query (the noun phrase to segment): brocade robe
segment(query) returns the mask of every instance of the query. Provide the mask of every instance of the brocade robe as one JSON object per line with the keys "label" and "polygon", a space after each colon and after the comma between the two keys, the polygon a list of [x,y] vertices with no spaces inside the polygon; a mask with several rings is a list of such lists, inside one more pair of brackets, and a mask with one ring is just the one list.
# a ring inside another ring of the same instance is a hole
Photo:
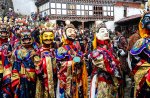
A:
{"label": "brocade robe", "polygon": [[93,67],[92,78],[90,92],[90,98],[117,98],[117,93],[118,93],[117,91],[118,87],[117,87],[120,83],[120,81],[119,81],[121,77],[120,74],[119,65],[118,67],[119,61],[113,56],[112,52],[104,48],[97,47],[94,51],[93,50],[89,56],[90,59],[92,59]]}
{"label": "brocade robe", "polygon": [[57,70],[56,61],[54,53],[54,50],[53,49],[41,47],[40,51],[41,59],[39,65],[38,63],[38,67],[37,71],[38,77],[36,89],[37,89],[36,96],[36,98],[56,98],[55,95],[56,97],[56,92],[57,76]]}
{"label": "brocade robe", "polygon": [[19,46],[13,53],[12,58],[14,60],[13,63],[12,68],[11,85],[13,94],[13,98],[33,98],[35,97],[36,87],[36,73],[35,69],[36,69],[35,63],[36,59],[34,58],[37,58],[36,53],[36,52],[38,49],[37,45],[34,42],[32,45],[32,49],[27,49],[23,46]]}
{"label": "brocade robe", "polygon": [[150,88],[147,84],[146,81],[146,77],[149,73],[150,69],[150,39],[148,38],[142,38],[140,39],[135,43],[133,47],[130,51],[130,52],[132,56],[132,61],[131,63],[133,71],[132,69],[132,71],[134,75],[134,79],[135,83],[134,88],[134,98],[148,98],[150,95]]}
{"label": "brocade robe", "polygon": [[80,52],[79,48],[78,48],[72,43],[70,44],[66,44],[56,50],[56,54],[57,62],[59,65],[58,77],[57,94],[57,98],[64,98],[68,97],[75,98],[87,98],[87,73],[85,64],[82,63],[82,56],[83,56],[82,52]]}
{"label": "brocade robe", "polygon": [[10,98],[12,96],[11,87],[11,69],[12,67],[10,62],[10,58],[12,50],[12,48],[9,42],[5,39],[0,39],[2,43],[2,46],[0,48],[0,56],[1,54],[0,58],[1,56],[0,60],[1,58],[0,65],[0,72],[3,72],[1,73],[2,79],[1,84],[2,88],[0,88],[2,90],[1,92],[0,98],[2,97],[3,98],[3,97],[8,98]]}

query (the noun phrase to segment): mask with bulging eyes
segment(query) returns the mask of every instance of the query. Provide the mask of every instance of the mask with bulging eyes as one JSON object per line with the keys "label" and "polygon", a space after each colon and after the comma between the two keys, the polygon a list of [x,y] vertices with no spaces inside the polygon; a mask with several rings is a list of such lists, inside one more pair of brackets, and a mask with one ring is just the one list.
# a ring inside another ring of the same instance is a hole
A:
{"label": "mask with bulging eyes", "polygon": [[21,37],[21,44],[24,45],[31,45],[33,42],[33,40],[31,36],[31,32],[22,32]]}
{"label": "mask with bulging eyes", "polygon": [[146,13],[148,14],[145,14],[142,20],[141,19],[142,23],[142,28],[145,28],[150,30],[150,13]]}
{"label": "mask with bulging eyes", "polygon": [[5,39],[9,38],[9,33],[6,31],[1,31],[0,34],[0,38]]}
{"label": "mask with bulging eyes", "polygon": [[97,40],[108,40],[109,38],[109,34],[107,28],[103,28],[105,27],[101,28],[97,31],[99,32],[96,32],[96,36]]}

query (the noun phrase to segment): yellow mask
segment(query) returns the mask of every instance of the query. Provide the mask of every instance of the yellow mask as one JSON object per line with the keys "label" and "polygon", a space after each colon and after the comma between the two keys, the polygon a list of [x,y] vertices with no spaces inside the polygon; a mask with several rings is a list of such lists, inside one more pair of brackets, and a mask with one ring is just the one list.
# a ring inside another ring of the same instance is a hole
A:
{"label": "yellow mask", "polygon": [[45,40],[52,40],[53,41],[54,40],[54,36],[53,32],[44,32],[42,38],[43,42]]}

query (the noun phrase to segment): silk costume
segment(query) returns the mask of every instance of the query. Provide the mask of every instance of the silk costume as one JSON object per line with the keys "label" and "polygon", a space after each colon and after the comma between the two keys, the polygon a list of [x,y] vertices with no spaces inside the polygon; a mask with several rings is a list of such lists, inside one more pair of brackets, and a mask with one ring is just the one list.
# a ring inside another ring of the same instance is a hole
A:
{"label": "silk costume", "polygon": [[[92,75],[91,85],[90,90],[90,98],[117,98],[118,94],[118,90],[120,83],[121,78],[120,71],[120,67],[119,65],[120,63],[113,54],[113,53],[110,42],[109,41],[109,34],[106,29],[105,24],[103,24],[103,23],[99,25],[98,30],[96,33],[93,43],[93,45],[95,49],[90,53],[89,58],[90,60],[91,58],[93,68]],[[119,96],[120,98],[122,97],[120,96]]]}
{"label": "silk costume", "polygon": [[36,98],[56,98],[56,93],[57,77],[57,70],[56,61],[55,52],[53,44],[54,44],[53,42],[54,38],[53,29],[52,30],[48,28],[51,28],[51,26],[46,26],[48,27],[44,26],[45,30],[41,31],[42,33],[41,32],[41,37],[42,47],[41,47],[39,52],[40,54],[40,59],[41,59],[38,65],[38,67],[37,71],[38,77],[36,89],[38,89],[38,91],[36,93]]}
{"label": "silk costume", "polygon": [[1,84],[2,86],[1,91],[2,89],[1,96],[2,94],[4,98],[5,95],[5,98],[10,98],[12,96],[10,84],[11,84],[11,77],[10,79],[11,75],[11,68],[10,57],[8,56],[9,52],[10,54],[12,50],[11,46],[7,40],[1,39],[2,43],[3,43],[1,47],[1,51],[0,49],[1,53],[1,65],[3,69],[1,69],[2,73],[2,79]]}
{"label": "silk costume", "polygon": [[0,81],[1,82],[0,86],[1,84],[0,89],[0,98],[6,97],[4,98],[10,98],[12,96],[11,87],[10,88],[11,84],[11,67],[12,67],[10,62],[10,58],[12,50],[12,46],[11,46],[9,41],[10,35],[10,30],[9,32],[10,26],[9,28],[10,24],[8,22],[10,21],[11,24],[11,22],[9,18],[8,17],[4,17],[0,19],[1,28],[0,29],[0,78],[3,78]]}
{"label": "silk costume", "polygon": [[150,21],[148,20],[150,17],[150,16],[149,12],[145,12],[139,24],[139,33],[141,37],[140,39],[136,41],[136,42],[130,51],[131,56],[132,54],[132,59],[131,63],[132,67],[132,71],[134,76],[134,98],[144,98],[142,97],[148,98],[150,95],[150,84],[149,86],[150,80],[150,70],[149,72],[150,68],[150,49],[149,45],[150,46],[149,32],[150,28],[149,30],[149,25]]}
{"label": "silk costume", "polygon": [[13,51],[12,58],[12,68],[11,85],[13,94],[13,98],[33,98],[35,97],[36,87],[36,63],[38,56],[36,55],[38,50],[37,44],[34,42],[33,41],[31,37],[30,32],[26,31],[22,31],[21,34],[21,45],[20,45]]}
{"label": "silk costume", "polygon": [[[55,98],[56,85],[57,77],[56,72],[57,68],[56,65],[56,60],[54,54],[54,50],[52,49],[47,49],[43,47],[42,46],[40,50],[41,56],[41,60],[39,66],[38,64],[39,68],[37,73],[39,77],[39,81],[38,79],[39,83],[38,82],[37,86],[43,86],[39,88],[41,89],[38,89],[38,92],[36,93],[40,93],[35,97],[38,98],[47,98],[52,97],[50,98]],[[38,88],[40,87],[36,87]]]}
{"label": "silk costume", "polygon": [[146,75],[149,74],[150,66],[149,62],[150,54],[150,47],[149,49],[150,40],[146,38],[142,38],[138,40],[130,51],[131,55],[135,57],[133,61],[132,59],[132,65],[133,69],[132,71],[134,75],[135,86],[134,87],[134,98],[141,98],[139,97],[143,96],[143,94],[147,96],[150,95],[147,93],[150,93],[148,90],[149,89],[150,89],[147,84],[146,81]]}
{"label": "silk costume", "polygon": [[[87,72],[85,63],[82,61],[83,55],[83,53],[79,50],[80,48],[76,42],[72,40],[75,36],[74,33],[75,32],[72,32],[74,36],[72,36],[64,38],[63,45],[56,50],[56,56],[57,62],[59,65],[59,70],[57,75],[58,77],[57,94],[57,98],[68,98],[66,97],[73,98],[87,98],[87,93],[88,95],[87,88]],[[66,30],[69,28],[74,29],[74,27],[70,25],[66,25]],[[65,32],[63,33],[68,33],[69,32]],[[66,34],[63,36],[68,35]],[[69,27],[67,29],[67,26]],[[72,38],[70,37],[74,37]]]}

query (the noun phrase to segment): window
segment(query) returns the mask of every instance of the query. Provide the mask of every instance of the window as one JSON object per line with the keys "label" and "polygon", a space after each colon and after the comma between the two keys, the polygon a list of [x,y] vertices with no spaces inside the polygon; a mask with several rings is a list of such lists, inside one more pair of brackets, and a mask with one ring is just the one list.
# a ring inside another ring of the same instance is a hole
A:
{"label": "window", "polygon": [[66,9],[66,4],[62,4],[62,9]]}
{"label": "window", "polygon": [[61,9],[57,9],[57,14],[60,15],[61,13]]}
{"label": "window", "polygon": [[67,8],[67,14],[70,15],[76,15],[76,5],[72,4],[68,4],[67,6],[68,10]]}
{"label": "window", "polygon": [[113,11],[114,10],[112,6],[111,7],[111,11]]}
{"label": "window", "polygon": [[56,14],[55,9],[51,9],[51,14]]}
{"label": "window", "polygon": [[111,12],[107,12],[109,13],[106,15],[111,16]]}
{"label": "window", "polygon": [[103,16],[114,16],[114,10],[113,6],[103,6]]}
{"label": "window", "polygon": [[84,15],[84,11],[81,11],[81,15]]}
{"label": "window", "polygon": [[94,15],[98,16],[96,15],[101,16],[102,16],[103,12],[102,8],[103,9],[101,6],[94,6]]}
{"label": "window", "polygon": [[114,14],[115,13],[111,12],[111,16],[114,16]]}
{"label": "window", "polygon": [[[97,5],[96,3],[96,5],[85,3],[87,4],[81,4],[76,2],[68,3],[70,2],[65,2],[61,3],[57,2],[57,3],[52,2],[50,3],[46,3],[46,5],[45,5],[41,8],[39,8],[39,10],[43,9],[41,10],[45,9],[44,12],[45,10],[47,14],[57,15],[61,17],[61,14],[63,18],[64,15],[73,16],[89,17],[96,17],[98,18],[102,16],[113,16],[114,14],[114,7],[109,5],[110,6],[106,5]],[[50,8],[50,13],[46,10]]]}
{"label": "window", "polygon": [[92,16],[93,15],[93,11],[89,11],[89,15]]}
{"label": "window", "polygon": [[76,8],[74,4],[68,4],[68,9],[70,10],[74,10]]}
{"label": "window", "polygon": [[51,3],[51,8],[55,8],[55,3]]}
{"label": "window", "polygon": [[85,6],[84,11],[84,15],[87,16],[89,15],[89,5],[85,5],[84,8]]}
{"label": "window", "polygon": [[89,10],[93,10],[93,6],[89,6]]}
{"label": "window", "polygon": [[104,12],[103,16],[107,16],[107,12]]}
{"label": "window", "polygon": [[103,6],[103,11],[107,11],[107,6]]}
{"label": "window", "polygon": [[111,7],[109,5],[107,8],[108,11],[111,11]]}
{"label": "window", "polygon": [[91,5],[89,5],[89,14],[88,12],[89,16],[93,16],[93,6]]}
{"label": "window", "polygon": [[56,8],[61,8],[61,4],[60,3],[56,3]]}
{"label": "window", "polygon": [[67,14],[67,11],[66,10],[62,10],[62,14],[65,15]]}
{"label": "window", "polygon": [[88,5],[85,5],[85,10],[88,10]]}
{"label": "window", "polygon": [[86,16],[90,15],[88,14],[88,10],[85,11],[85,16]]}
{"label": "window", "polygon": [[80,5],[76,5],[76,9],[79,10],[80,10]]}
{"label": "window", "polygon": [[77,15],[81,15],[81,11],[77,11]]}
{"label": "window", "polygon": [[84,10],[84,5],[81,5],[81,10]]}

